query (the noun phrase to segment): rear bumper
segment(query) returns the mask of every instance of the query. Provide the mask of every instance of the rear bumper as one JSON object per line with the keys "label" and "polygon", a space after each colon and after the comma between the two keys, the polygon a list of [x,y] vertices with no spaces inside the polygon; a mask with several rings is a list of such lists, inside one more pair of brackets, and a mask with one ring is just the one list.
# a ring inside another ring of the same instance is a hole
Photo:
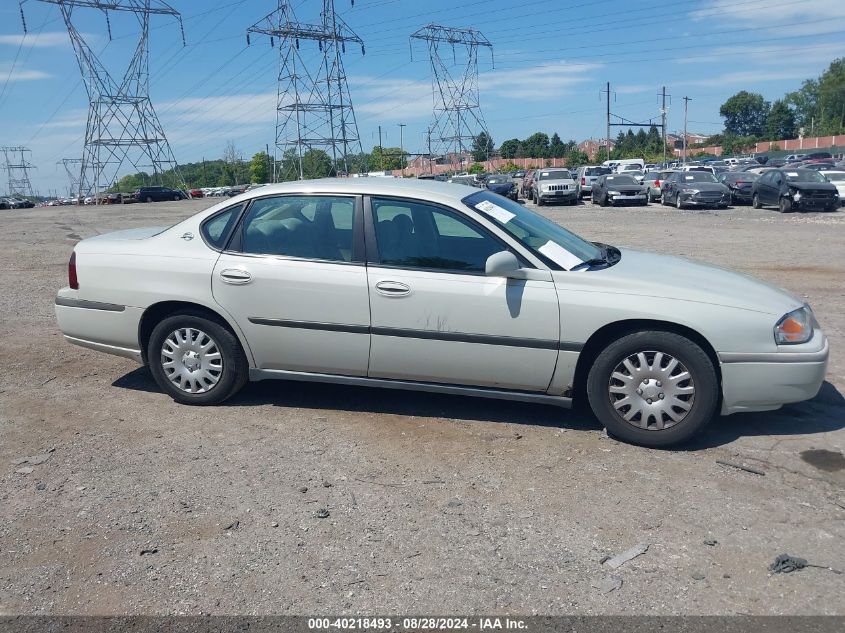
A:
{"label": "rear bumper", "polygon": [[721,414],[726,415],[737,412],[774,410],[785,404],[807,400],[816,396],[825,378],[829,354],[828,340],[822,336],[822,348],[812,352],[781,352],[765,354],[719,354],[721,362],[723,401]]}
{"label": "rear bumper", "polygon": [[114,304],[82,300],[78,298],[78,292],[64,287],[57,295],[55,305],[56,316],[59,327],[67,341],[80,346],[142,362],[142,355],[138,341],[139,324],[144,309]]}

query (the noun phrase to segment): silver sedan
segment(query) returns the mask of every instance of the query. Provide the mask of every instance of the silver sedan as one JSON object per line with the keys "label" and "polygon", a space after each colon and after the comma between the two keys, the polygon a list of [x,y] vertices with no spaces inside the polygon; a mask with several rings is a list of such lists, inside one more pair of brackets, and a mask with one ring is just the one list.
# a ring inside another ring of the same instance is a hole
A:
{"label": "silver sedan", "polygon": [[809,306],[784,291],[736,273],[696,262],[588,241],[505,197],[472,187],[428,181],[361,178],[268,185],[217,204],[172,227],[129,230],[82,240],[70,256],[68,285],[56,296],[57,321],[68,342],[146,363],[161,389],[182,404],[213,405],[233,396],[250,380],[313,381],[547,403],[567,407],[582,399],[613,435],[632,443],[659,448],[688,440],[717,414],[770,410],[815,396],[825,376],[829,345]]}

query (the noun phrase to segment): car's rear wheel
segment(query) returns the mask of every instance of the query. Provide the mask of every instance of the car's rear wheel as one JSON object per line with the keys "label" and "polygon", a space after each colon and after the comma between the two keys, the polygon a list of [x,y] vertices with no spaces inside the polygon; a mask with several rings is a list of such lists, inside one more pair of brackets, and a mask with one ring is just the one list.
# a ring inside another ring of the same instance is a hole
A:
{"label": "car's rear wheel", "polygon": [[759,198],[759,195],[755,193],[752,198],[752,207],[755,209],[761,209],[762,205]]}
{"label": "car's rear wheel", "polygon": [[794,210],[792,202],[788,197],[784,196],[780,198],[778,209],[781,213],[790,213]]}
{"label": "car's rear wheel", "polygon": [[173,200],[174,202],[178,202],[178,201],[182,200],[181,196],[174,196]]}
{"label": "car's rear wheel", "polygon": [[592,411],[612,436],[631,443],[657,448],[677,444],[687,440],[700,431],[715,415],[719,401],[719,384],[712,361],[700,346],[684,336],[664,331],[638,331],[625,336],[608,345],[597,357],[588,373],[587,392]]}
{"label": "car's rear wheel", "polygon": [[145,199],[145,202],[149,203],[153,202],[153,198],[149,196],[148,195]]}
{"label": "car's rear wheel", "polygon": [[238,340],[230,330],[216,322],[197,314],[185,313],[170,316],[164,319],[153,329],[147,349],[147,357],[152,374],[158,385],[176,401],[184,404],[201,405],[212,405],[222,402],[240,390],[248,380],[248,363]]}
{"label": "car's rear wheel", "polygon": [[666,196],[665,192],[661,192],[660,200],[661,204],[665,206],[668,205],[667,197]]}

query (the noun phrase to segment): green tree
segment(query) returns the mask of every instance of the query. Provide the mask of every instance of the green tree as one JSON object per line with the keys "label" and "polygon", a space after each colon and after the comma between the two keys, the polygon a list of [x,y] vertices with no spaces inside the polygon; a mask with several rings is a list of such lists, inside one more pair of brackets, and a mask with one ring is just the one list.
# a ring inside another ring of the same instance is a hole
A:
{"label": "green tree", "polygon": [[827,135],[845,133],[845,59],[840,58],[832,62],[830,66],[822,75],[818,81],[817,106],[820,120],[819,127],[819,133]]}
{"label": "green tree", "polygon": [[519,139],[514,138],[507,140],[501,144],[500,149],[500,155],[504,158],[508,159],[512,159],[517,157],[517,152],[519,151],[520,143]]}
{"label": "green tree", "polygon": [[813,131],[813,121],[817,114],[817,102],[819,86],[818,80],[812,79],[803,82],[801,89],[786,94],[784,100],[793,110],[795,118],[796,128],[804,128],[804,135],[810,135]]}
{"label": "green tree", "polygon": [[471,165],[467,171],[467,173],[472,174],[481,174],[485,172],[484,165],[480,162],[476,162]]}
{"label": "green tree", "polygon": [[570,167],[589,164],[590,160],[588,155],[586,153],[575,148],[567,153],[565,157],[566,165]]}
{"label": "green tree", "polygon": [[771,105],[759,94],[741,91],[728,99],[720,108],[720,114],[725,120],[725,132],[739,137],[760,136],[764,133],[764,125]]}
{"label": "green tree", "polygon": [[472,153],[473,159],[478,162],[488,160],[493,155],[494,147],[494,143],[492,137],[487,132],[483,131],[473,140]]}
{"label": "green tree", "polygon": [[272,173],[272,162],[270,157],[264,150],[255,154],[252,158],[249,165],[250,179],[251,183],[269,183]]}
{"label": "green tree", "polygon": [[333,174],[332,160],[325,151],[317,149],[310,149],[303,154],[302,162],[303,164],[303,174],[306,179],[324,178]]}
{"label": "green tree", "polygon": [[562,141],[560,137],[557,133],[554,133],[551,138],[549,145],[549,156],[553,158],[563,158],[565,155],[567,150],[566,145]]}
{"label": "green tree", "polygon": [[383,148],[379,146],[375,146],[370,156],[370,170],[374,171],[395,170],[404,169],[407,165],[407,155],[400,148],[396,147]]}
{"label": "green tree", "polygon": [[522,142],[524,155],[527,157],[536,158],[544,158],[548,156],[550,143],[548,135],[544,133],[536,132]]}
{"label": "green tree", "polygon": [[777,100],[772,105],[766,117],[764,128],[764,138],[771,140],[790,139],[795,138],[796,132],[795,115],[784,100]]}

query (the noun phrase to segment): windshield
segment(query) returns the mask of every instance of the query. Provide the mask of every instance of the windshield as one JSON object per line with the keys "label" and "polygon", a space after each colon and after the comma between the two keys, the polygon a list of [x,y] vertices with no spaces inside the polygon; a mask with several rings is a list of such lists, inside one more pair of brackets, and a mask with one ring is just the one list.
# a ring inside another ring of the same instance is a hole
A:
{"label": "windshield", "polygon": [[833,182],[845,182],[845,172],[828,172],[824,174],[824,175],[828,181]]}
{"label": "windshield", "polygon": [[509,177],[501,176],[492,176],[487,178],[487,184],[499,184],[510,183],[511,181]]}
{"label": "windshield", "polygon": [[718,182],[715,177],[711,173],[707,172],[686,172],[681,177],[681,182],[707,182],[714,183]]}
{"label": "windshield", "polygon": [[601,258],[603,253],[597,246],[568,231],[550,220],[527,209],[518,203],[485,191],[481,191],[464,198],[463,203],[474,210],[480,212],[494,221],[530,249],[564,270],[568,270],[584,262]]}
{"label": "windshield", "polygon": [[545,170],[539,172],[537,179],[540,180],[554,180],[571,179],[572,177],[570,172],[566,170]]}
{"label": "windshield", "polygon": [[598,176],[612,173],[611,172],[611,169],[606,167],[589,167],[585,169],[585,176]]}
{"label": "windshield", "polygon": [[792,171],[784,172],[787,182],[826,182],[825,178],[818,171],[810,170],[796,170]]}
{"label": "windshield", "polygon": [[616,186],[621,185],[639,185],[631,176],[626,176],[618,175],[616,176],[608,176],[606,179],[606,184]]}

